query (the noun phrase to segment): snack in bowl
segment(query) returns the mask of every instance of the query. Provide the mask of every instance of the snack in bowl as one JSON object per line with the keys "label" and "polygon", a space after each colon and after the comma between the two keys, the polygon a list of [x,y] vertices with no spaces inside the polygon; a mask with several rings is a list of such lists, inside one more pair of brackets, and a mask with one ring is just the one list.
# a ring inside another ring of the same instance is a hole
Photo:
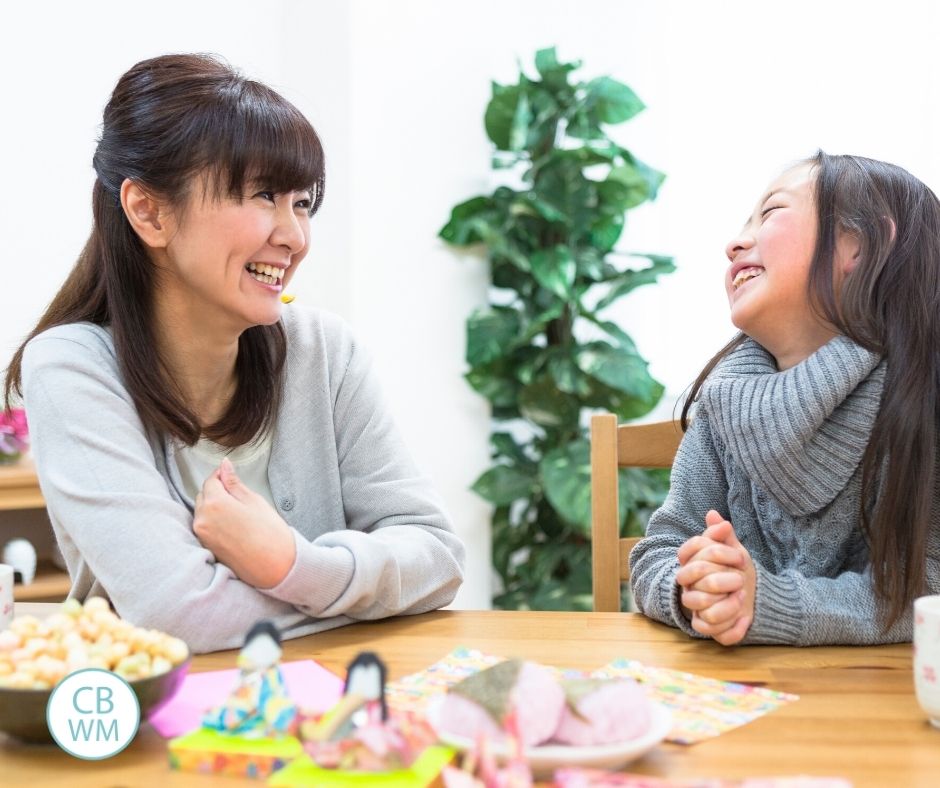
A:
{"label": "snack in bowl", "polygon": [[47,741],[51,739],[46,723],[46,704],[52,688],[63,678],[76,670],[94,668],[110,670],[127,680],[140,701],[142,718],[158,708],[173,695],[186,672],[190,654],[185,642],[162,632],[138,627],[118,617],[103,598],[93,596],[83,604],[75,599],[66,600],[57,612],[43,619],[28,615],[17,616],[0,635],[0,730],[23,740]]}

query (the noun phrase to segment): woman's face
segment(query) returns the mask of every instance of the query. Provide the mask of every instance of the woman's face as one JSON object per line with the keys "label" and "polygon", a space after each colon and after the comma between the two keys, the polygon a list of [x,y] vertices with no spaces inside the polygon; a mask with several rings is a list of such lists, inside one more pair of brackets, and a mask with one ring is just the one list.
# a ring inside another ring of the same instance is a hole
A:
{"label": "woman's face", "polygon": [[813,171],[809,165],[802,165],[789,170],[773,181],[740,232],[725,248],[730,264],[725,273],[725,284],[733,324],[766,348],[775,356],[781,368],[792,365],[813,352],[832,337],[833,331],[811,309],[808,293],[809,272],[817,235],[817,219],[813,191]]}
{"label": "woman's face", "polygon": [[282,305],[280,296],[308,251],[312,195],[308,190],[276,194],[249,186],[242,201],[228,196],[217,199],[206,191],[205,178],[196,177],[186,205],[178,217],[172,215],[168,220],[174,224],[161,266],[161,298],[172,298],[174,309],[200,321],[219,320],[239,332],[253,325],[272,324],[280,318]]}

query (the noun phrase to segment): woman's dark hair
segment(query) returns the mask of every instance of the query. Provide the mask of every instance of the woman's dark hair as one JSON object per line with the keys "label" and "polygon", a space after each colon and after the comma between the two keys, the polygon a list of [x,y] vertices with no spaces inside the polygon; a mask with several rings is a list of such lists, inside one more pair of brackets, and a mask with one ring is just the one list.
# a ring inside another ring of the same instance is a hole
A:
{"label": "woman's dark hair", "polygon": [[25,345],[36,335],[54,326],[83,321],[110,327],[122,376],[146,429],[169,434],[192,446],[202,435],[229,446],[247,443],[270,427],[278,409],[287,341],[281,324],[251,327],[241,334],[236,364],[237,387],[225,413],[215,424],[202,425],[180,392],[157,348],[154,321],[154,294],[157,272],[142,243],[125,216],[120,197],[122,182],[130,179],[177,210],[185,206],[195,177],[202,177],[215,198],[232,197],[241,200],[247,183],[278,193],[310,189],[313,195],[311,215],[318,209],[324,195],[324,156],[319,138],[310,124],[294,106],[264,84],[247,79],[216,57],[199,54],[165,55],[137,63],[120,78],[104,111],[102,133],[92,162],[97,176],[92,192],[93,230],[69,276],[33,330],[15,354],[7,371],[4,394],[7,408],[15,394],[21,395],[21,365]]}
{"label": "woman's dark hair", "polygon": [[[871,495],[860,506],[860,520],[869,545],[874,588],[884,607],[886,628],[899,619],[924,590],[926,577],[926,549],[938,474],[938,430],[940,426],[940,203],[932,191],[901,167],[857,156],[830,156],[821,151],[805,162],[813,168],[818,235],[809,274],[809,298],[816,312],[844,335],[888,360],[881,405],[862,461],[862,485]],[[833,281],[833,262],[838,230],[852,234],[860,243],[859,262],[836,293]],[[705,380],[718,362],[744,340],[743,334],[735,338],[711,360],[693,384],[682,411],[682,428]]]}

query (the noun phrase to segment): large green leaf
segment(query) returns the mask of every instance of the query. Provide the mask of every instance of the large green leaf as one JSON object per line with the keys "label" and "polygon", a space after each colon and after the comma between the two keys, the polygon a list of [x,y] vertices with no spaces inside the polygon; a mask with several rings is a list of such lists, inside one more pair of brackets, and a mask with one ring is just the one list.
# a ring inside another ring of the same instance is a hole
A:
{"label": "large green leaf", "polygon": [[576,353],[576,361],[581,370],[611,387],[637,398],[649,397],[652,379],[648,372],[648,364],[639,356],[629,350],[600,341],[584,344]]}
{"label": "large green leaf", "polygon": [[504,432],[496,432],[491,434],[490,439],[493,450],[493,458],[504,457],[516,463],[524,463],[529,461],[522,446],[519,445],[510,433]]}
{"label": "large green leaf", "polygon": [[606,210],[621,213],[635,207],[650,199],[651,193],[651,186],[644,174],[631,164],[623,164],[610,170],[606,179],[598,185],[597,189],[599,197],[604,204]]}
{"label": "large green leaf", "polygon": [[477,309],[467,321],[467,335],[466,360],[473,367],[485,364],[499,358],[509,352],[520,331],[521,323],[520,313],[513,308],[496,306],[483,310]]}
{"label": "large green leaf", "polygon": [[566,521],[583,529],[585,534],[590,534],[591,490],[590,447],[588,440],[580,439],[568,443],[547,453],[539,465],[540,472],[546,497],[555,509]]}
{"label": "large green leaf", "polygon": [[487,399],[495,409],[511,409],[516,407],[520,386],[507,370],[506,365],[501,362],[497,362],[493,364],[473,368],[465,374],[465,378],[472,388]]}
{"label": "large green leaf", "polygon": [[565,351],[560,351],[549,360],[547,367],[552,378],[559,390],[580,397],[585,396],[590,393],[590,387],[583,374],[574,361]]}
{"label": "large green leaf", "polygon": [[577,399],[559,390],[549,375],[544,375],[523,388],[519,394],[519,408],[524,417],[543,427],[556,428],[569,427],[577,424],[580,407]]}
{"label": "large green leaf", "polygon": [[485,499],[498,506],[507,504],[529,495],[537,481],[531,469],[512,465],[498,465],[489,469],[477,479],[472,488],[475,492]]}
{"label": "large green leaf", "polygon": [[591,243],[601,252],[607,252],[612,249],[621,236],[624,226],[624,218],[622,213],[615,213],[600,216],[597,222],[591,227],[590,234]]}
{"label": "large green leaf", "polygon": [[595,307],[595,311],[600,311],[627,293],[640,286],[653,283],[663,274],[670,273],[676,269],[671,257],[648,255],[652,262],[650,266],[644,269],[623,271],[617,278],[611,281],[611,288],[605,296],[598,301]]}
{"label": "large green leaf", "polygon": [[638,380],[637,390],[633,393],[625,393],[594,378],[589,377],[591,392],[583,398],[583,404],[588,407],[601,408],[617,415],[621,421],[630,421],[646,415],[654,408],[661,398],[664,390],[662,386],[651,377],[647,375],[645,379],[645,385],[640,388]]}
{"label": "large green leaf", "polygon": [[482,241],[483,237],[481,230],[487,217],[491,215],[493,203],[490,197],[478,196],[459,204],[452,209],[450,221],[439,231],[439,236],[450,243],[457,245],[466,245]]}
{"label": "large green leaf", "polygon": [[589,99],[596,109],[599,118],[603,123],[612,124],[621,123],[633,117],[645,108],[645,104],[639,99],[630,87],[607,76],[597,78],[588,83],[587,88]]}
{"label": "large green leaf", "polygon": [[502,86],[494,82],[492,86],[493,94],[485,113],[484,121],[487,134],[498,149],[506,151],[519,150],[519,147],[512,147],[518,140],[520,130],[527,129],[530,115],[528,98],[526,94],[525,85]]}
{"label": "large green leaf", "polygon": [[539,284],[563,299],[569,299],[577,271],[577,266],[569,247],[559,245],[549,250],[540,250],[532,254],[530,258],[530,263],[533,275]]}

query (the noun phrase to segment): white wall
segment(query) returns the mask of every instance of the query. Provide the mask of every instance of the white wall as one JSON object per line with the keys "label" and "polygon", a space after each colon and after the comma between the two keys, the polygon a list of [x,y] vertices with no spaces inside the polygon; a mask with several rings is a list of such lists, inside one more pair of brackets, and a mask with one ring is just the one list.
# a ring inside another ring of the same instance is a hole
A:
{"label": "white wall", "polygon": [[343,314],[372,351],[413,454],[444,494],[457,528],[471,548],[469,573],[457,605],[484,606],[489,597],[487,509],[467,488],[487,463],[487,409],[461,380],[465,317],[485,296],[486,270],[481,260],[456,254],[435,238],[453,204],[494,187],[482,118],[491,80],[514,81],[517,57],[528,63],[537,48],[557,44],[562,57],[584,59],[584,76],[610,74],[630,84],[650,108],[619,132],[628,148],[669,175],[657,203],[631,212],[622,247],[675,255],[679,270],[656,287],[642,288],[610,312],[635,338],[670,394],[659,412],[667,412],[707,358],[732,334],[722,290],[723,250],[764,186],[787,162],[823,149],[879,157],[902,164],[935,188],[940,187],[940,93],[933,35],[939,19],[931,1],[900,0],[890,3],[796,1],[770,7],[743,0],[725,2],[590,0],[479,0],[472,5],[421,0],[283,0],[262,4],[233,0],[160,3],[159,11],[100,1],[91,6],[49,1],[5,6],[5,45],[0,51],[0,85],[3,89],[0,158],[6,188],[0,190],[4,283],[0,290],[0,356],[6,358],[52,296],[88,234],[91,160],[100,112],[118,75],[142,57],[170,51],[213,51],[282,91],[310,117],[323,138],[328,158],[327,199],[314,224],[314,247],[293,287],[299,298]]}

